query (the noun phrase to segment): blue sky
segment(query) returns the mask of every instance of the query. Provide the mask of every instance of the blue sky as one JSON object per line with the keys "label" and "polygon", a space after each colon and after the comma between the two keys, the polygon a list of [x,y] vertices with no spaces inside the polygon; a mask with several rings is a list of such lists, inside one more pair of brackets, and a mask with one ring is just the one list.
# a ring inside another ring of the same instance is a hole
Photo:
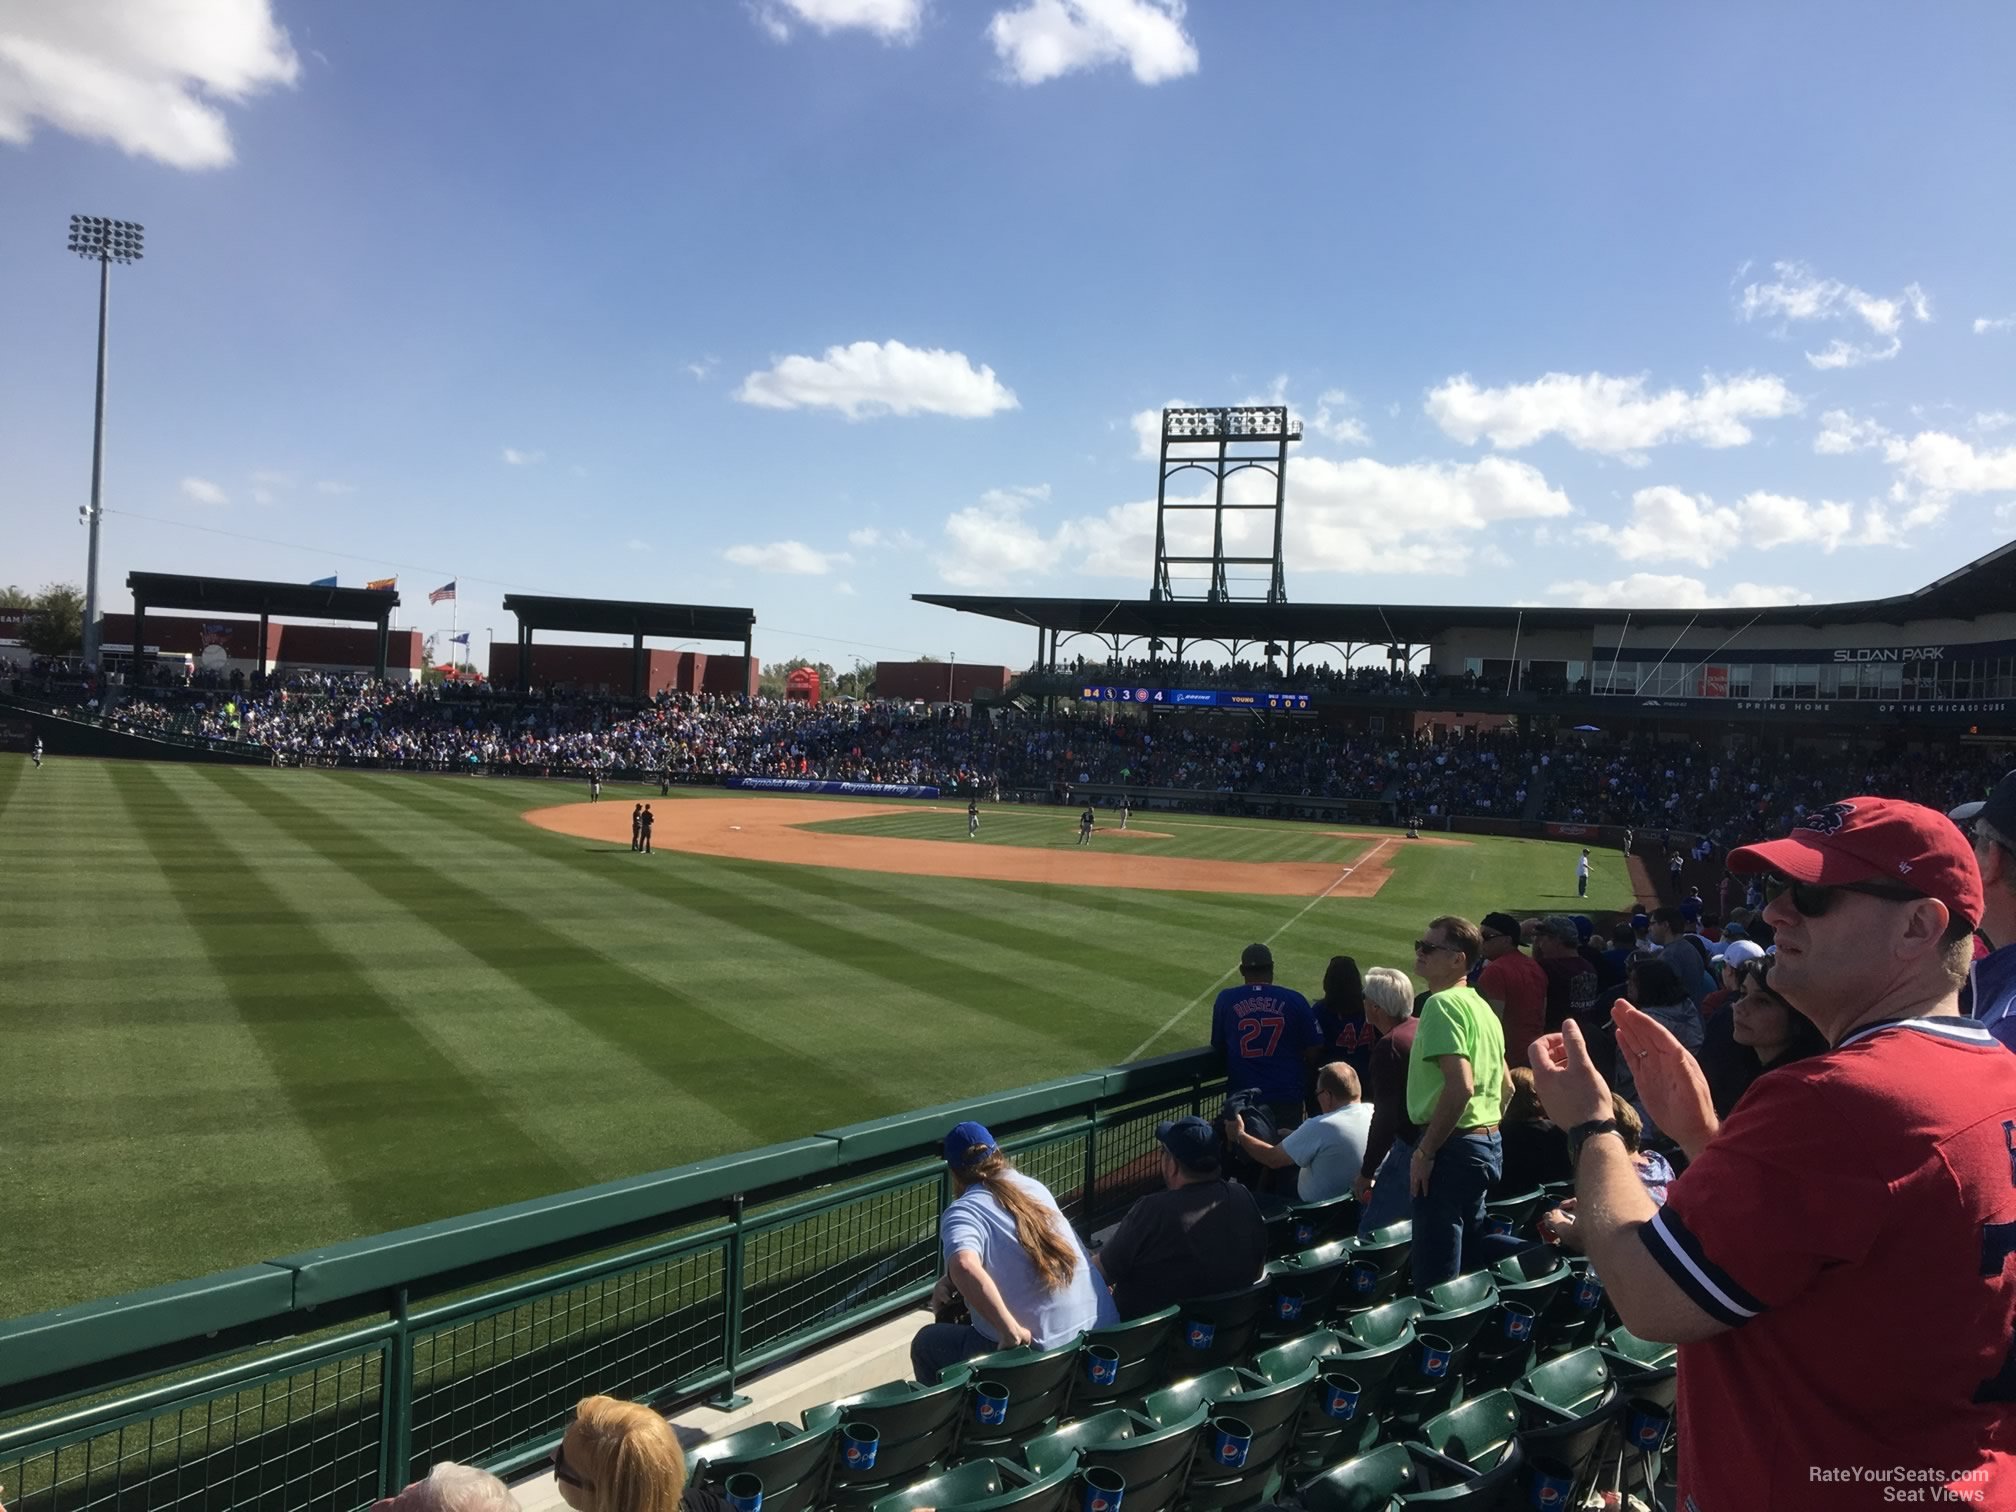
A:
{"label": "blue sky", "polygon": [[454,576],[463,626],[504,628],[506,589],[755,605],[763,657],[932,654],[1026,662],[1031,637],[907,602],[923,590],[1142,595],[1149,578],[1155,470],[1136,420],[1168,403],[1288,402],[1307,427],[1289,478],[1289,594],[1298,601],[1684,603],[1861,597],[1916,587],[2016,534],[2015,12],[2002,5],[1738,4],[1584,7],[1040,0],[804,0],[579,6],[408,4],[0,0],[0,582],[82,577],[90,436],[95,280],[62,244],[73,211],[145,222],[146,261],[115,272],[104,571],[111,609],[130,568],[353,582],[397,573],[412,624],[448,626],[423,593]]}

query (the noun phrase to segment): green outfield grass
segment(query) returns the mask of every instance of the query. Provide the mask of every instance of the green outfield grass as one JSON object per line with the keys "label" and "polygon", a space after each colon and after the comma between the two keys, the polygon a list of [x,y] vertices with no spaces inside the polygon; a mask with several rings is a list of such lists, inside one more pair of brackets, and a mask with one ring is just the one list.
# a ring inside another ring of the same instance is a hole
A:
{"label": "green outfield grass", "polygon": [[[1120,824],[1117,810],[1099,810],[1094,846],[1124,847],[1128,854],[1252,862],[1279,861],[1336,862],[1340,867],[1358,858],[1377,842],[1338,837],[1338,833],[1364,833],[1364,826],[1305,824],[1141,812],[1132,815],[1125,838],[1115,838]],[[1074,848],[1078,845],[1079,809],[1068,807],[1025,807],[1005,805],[985,810],[977,843],[1040,848]],[[968,843],[966,809],[920,804],[915,812],[884,814],[823,822],[811,827],[835,832]]]}
{"label": "green outfield grass", "polygon": [[[1286,984],[1313,990],[1331,953],[1397,966],[1433,912],[1571,908],[1575,846],[1497,839],[1459,848],[1392,846],[1395,874],[1377,899],[1320,901],[912,878],[656,854],[540,831],[518,817],[527,807],[586,799],[578,786],[529,782],[60,760],[0,756],[0,848],[8,891],[0,957],[6,1252],[0,1314],[21,1313],[652,1169],[878,1115],[1203,1042],[1210,998],[1249,939],[1271,940]],[[1317,826],[1140,814],[1135,825],[1176,835],[1168,854],[1349,861],[1361,843],[1323,838]],[[983,842],[1049,844],[1068,813],[987,807]],[[1629,898],[1621,857],[1600,853],[1590,903]],[[965,845],[963,815],[915,813],[866,824],[923,824]]]}

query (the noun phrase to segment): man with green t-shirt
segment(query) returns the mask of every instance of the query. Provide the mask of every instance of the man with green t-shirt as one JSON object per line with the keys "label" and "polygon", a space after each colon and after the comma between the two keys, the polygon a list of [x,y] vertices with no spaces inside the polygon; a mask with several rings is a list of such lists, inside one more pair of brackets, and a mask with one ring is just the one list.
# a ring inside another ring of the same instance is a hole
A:
{"label": "man with green t-shirt", "polygon": [[1408,1120],[1419,1130],[1408,1171],[1413,1216],[1412,1273],[1420,1292],[1456,1276],[1461,1270],[1466,1237],[1482,1232],[1486,1190],[1502,1173],[1502,1147],[1498,1125],[1509,1082],[1502,1029],[1488,1002],[1465,982],[1470,967],[1483,953],[1479,926],[1458,916],[1443,916],[1433,920],[1416,946],[1415,974],[1428,986],[1408,1064],[1406,1096]]}

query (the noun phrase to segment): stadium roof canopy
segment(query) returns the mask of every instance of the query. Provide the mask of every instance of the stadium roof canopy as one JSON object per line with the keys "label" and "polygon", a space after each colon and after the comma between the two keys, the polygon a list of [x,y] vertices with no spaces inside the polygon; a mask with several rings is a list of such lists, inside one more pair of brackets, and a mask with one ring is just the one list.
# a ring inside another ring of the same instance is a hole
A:
{"label": "stadium roof canopy", "polygon": [[1315,604],[916,594],[915,601],[1070,635],[1199,640],[1259,639],[1313,643],[1426,642],[1450,630],[1483,628],[1576,629],[1617,621],[1628,613],[1634,624],[1740,628],[1747,625],[1895,624],[1924,619],[1971,619],[1987,613],[2016,609],[2016,543],[2009,543],[1912,593],[1871,600],[1736,608],[1606,609],[1456,605]]}
{"label": "stadium roof canopy", "polygon": [[143,646],[146,615],[150,609],[175,609],[259,615],[260,624],[257,664],[260,672],[266,671],[267,623],[272,616],[330,619],[374,623],[378,629],[374,668],[378,678],[386,677],[390,617],[401,601],[396,589],[352,589],[308,584],[134,571],[126,581],[134,603],[133,654],[138,657]]}
{"label": "stadium roof canopy", "polygon": [[401,603],[398,591],[316,586],[307,584],[134,571],[128,574],[127,585],[137,604],[150,608],[301,617],[369,622],[387,618]]}
{"label": "stadium roof canopy", "polygon": [[750,608],[654,603],[518,594],[504,595],[502,609],[517,616],[522,630],[549,630],[629,636],[666,636],[719,641],[747,641],[753,629],[756,613]]}

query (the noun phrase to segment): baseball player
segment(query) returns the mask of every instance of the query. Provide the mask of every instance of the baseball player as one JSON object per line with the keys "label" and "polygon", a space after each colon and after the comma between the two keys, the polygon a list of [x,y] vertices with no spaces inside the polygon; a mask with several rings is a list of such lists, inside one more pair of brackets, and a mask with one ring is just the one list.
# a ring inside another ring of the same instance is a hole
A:
{"label": "baseball player", "polygon": [[967,813],[969,839],[977,837],[980,825],[980,815],[977,802],[977,797],[970,798]]}
{"label": "baseball player", "polygon": [[34,767],[39,769],[42,764],[44,749],[43,740],[37,735],[32,746],[31,753]]}
{"label": "baseball player", "polygon": [[1120,819],[1119,828],[1123,831],[1127,830],[1131,812],[1131,798],[1124,794],[1120,797]]}
{"label": "baseball player", "polygon": [[1590,869],[1590,849],[1585,847],[1581,849],[1576,868],[1577,890],[1578,897],[1587,897]]}
{"label": "baseball player", "polygon": [[643,807],[640,823],[640,850],[646,854],[652,854],[652,830],[655,823],[655,817],[648,802]]}
{"label": "baseball player", "polygon": [[1256,942],[1243,949],[1239,968],[1243,985],[1221,991],[1214,1002],[1211,1044],[1225,1059],[1228,1092],[1254,1088],[1267,1103],[1279,1130],[1286,1131],[1302,1121],[1306,1053],[1322,1044],[1321,1031],[1311,1005],[1302,994],[1273,984],[1274,962],[1269,946]]}
{"label": "baseball player", "polygon": [[1089,798],[1080,816],[1078,845],[1089,845],[1096,823],[1095,812]]}
{"label": "baseball player", "polygon": [[631,847],[633,851],[641,851],[643,847],[643,806],[640,801],[633,806]]}
{"label": "baseball player", "polygon": [[591,802],[599,801],[602,785],[599,770],[591,770],[590,785]]}

